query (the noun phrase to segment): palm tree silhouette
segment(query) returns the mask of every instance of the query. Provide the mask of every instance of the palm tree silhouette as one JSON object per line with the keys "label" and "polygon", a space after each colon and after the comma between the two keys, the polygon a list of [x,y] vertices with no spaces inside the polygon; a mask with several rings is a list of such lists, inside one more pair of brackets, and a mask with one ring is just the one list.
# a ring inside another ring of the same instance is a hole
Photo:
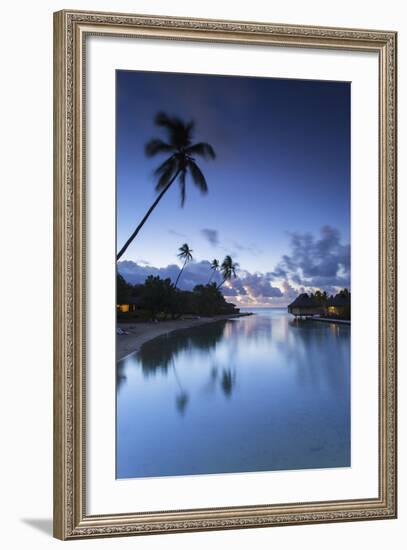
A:
{"label": "palm tree silhouette", "polygon": [[223,281],[218,285],[217,289],[219,289],[226,281],[231,279],[232,277],[235,278],[237,277],[236,273],[236,269],[237,269],[239,265],[238,263],[234,263],[230,255],[227,255],[223,261],[220,269],[223,276]]}
{"label": "palm tree silhouette", "polygon": [[141,221],[117,255],[117,260],[119,260],[141,229],[150,215],[164,195],[177,178],[180,186],[181,206],[184,206],[186,194],[186,175],[190,175],[193,182],[203,194],[207,193],[208,189],[205,177],[195,160],[195,155],[208,159],[214,159],[216,155],[212,146],[205,142],[192,143],[194,124],[193,120],[187,123],[176,117],[170,117],[161,111],[155,118],[155,124],[167,131],[168,141],[156,138],[149,141],[145,147],[145,153],[149,157],[165,153],[170,155],[153,173],[159,178],[155,189],[159,194]]}
{"label": "palm tree silhouette", "polygon": [[212,271],[209,280],[207,284],[211,284],[210,283],[214,275],[218,270],[220,268],[220,264],[218,260],[216,259],[214,259],[211,264],[210,268]]}
{"label": "palm tree silhouette", "polygon": [[178,376],[175,364],[174,359],[172,359],[172,364],[175,377],[178,386],[180,391],[178,395],[176,395],[176,405],[177,409],[182,416],[184,413],[189,400],[189,396],[188,394],[184,389]]}
{"label": "palm tree silhouette", "polygon": [[175,288],[176,288],[181,275],[187,263],[193,259],[192,252],[194,251],[188,247],[190,246],[186,243],[185,243],[179,248],[179,252],[177,256],[182,260],[184,260],[184,263],[177,277],[175,284]]}

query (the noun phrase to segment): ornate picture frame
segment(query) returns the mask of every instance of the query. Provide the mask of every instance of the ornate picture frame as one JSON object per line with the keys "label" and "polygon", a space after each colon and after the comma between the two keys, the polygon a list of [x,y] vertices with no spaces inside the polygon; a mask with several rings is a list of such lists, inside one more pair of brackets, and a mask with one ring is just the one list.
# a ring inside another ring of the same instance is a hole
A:
{"label": "ornate picture frame", "polygon": [[[260,527],[395,518],[397,513],[397,456],[396,409],[397,405],[396,290],[396,70],[397,33],[387,31],[314,27],[139,15],[86,12],[64,10],[54,14],[54,536],[63,540],[80,538]],[[378,207],[379,229],[379,270],[378,412],[378,494],[376,498],[270,504],[159,511],[116,513],[91,516],[87,511],[87,451],[86,300],[86,136],[85,113],[86,39],[94,35],[169,40],[287,47],[369,52],[378,54],[379,139],[379,188]]]}

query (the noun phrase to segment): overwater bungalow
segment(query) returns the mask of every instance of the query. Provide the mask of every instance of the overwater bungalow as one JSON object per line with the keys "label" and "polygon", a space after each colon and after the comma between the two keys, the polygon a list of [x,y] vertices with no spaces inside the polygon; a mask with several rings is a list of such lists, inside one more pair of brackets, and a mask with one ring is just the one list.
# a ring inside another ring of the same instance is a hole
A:
{"label": "overwater bungalow", "polygon": [[236,314],[240,313],[240,308],[238,308],[235,304],[227,302],[226,302],[222,308],[221,309],[220,313],[225,314]]}
{"label": "overwater bungalow", "polygon": [[297,317],[311,317],[323,314],[323,308],[319,302],[312,298],[308,294],[304,293],[298,296],[292,303],[288,305],[288,312]]}

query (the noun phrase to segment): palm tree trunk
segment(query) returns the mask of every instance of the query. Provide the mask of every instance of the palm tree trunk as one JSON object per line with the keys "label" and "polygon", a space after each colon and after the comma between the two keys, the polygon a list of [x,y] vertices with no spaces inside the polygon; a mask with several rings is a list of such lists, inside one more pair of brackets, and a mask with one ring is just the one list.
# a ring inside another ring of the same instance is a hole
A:
{"label": "palm tree trunk", "polygon": [[175,283],[175,288],[177,288],[177,285],[181,275],[184,269],[187,262],[187,259],[185,259],[183,266],[178,275]]}
{"label": "palm tree trunk", "polygon": [[178,386],[180,390],[180,391],[184,393],[184,389],[180,381],[178,374],[176,370],[174,359],[172,361],[172,365],[174,372],[175,378]]}
{"label": "palm tree trunk", "polygon": [[225,283],[227,279],[225,277],[222,282],[217,286],[217,290],[219,290],[224,283]]}
{"label": "palm tree trunk", "polygon": [[164,189],[160,193],[139,224],[126,242],[117,255],[117,262],[128,248],[128,247],[137,235],[150,215],[164,195],[178,176],[181,170],[179,169],[172,178]]}

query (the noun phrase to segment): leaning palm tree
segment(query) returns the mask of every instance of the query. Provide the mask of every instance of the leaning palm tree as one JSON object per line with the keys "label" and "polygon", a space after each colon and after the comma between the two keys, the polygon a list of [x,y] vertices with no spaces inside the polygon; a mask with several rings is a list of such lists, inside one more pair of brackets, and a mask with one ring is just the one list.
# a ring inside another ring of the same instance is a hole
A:
{"label": "leaning palm tree", "polygon": [[208,283],[209,284],[210,284],[213,277],[220,267],[220,264],[218,260],[216,259],[214,259],[211,264],[210,268],[212,272],[211,273]]}
{"label": "leaning palm tree", "polygon": [[155,124],[165,130],[167,134],[167,141],[158,138],[150,140],[145,147],[145,153],[149,158],[158,154],[169,154],[168,158],[156,168],[154,173],[158,180],[155,189],[159,194],[143,218],[116,256],[118,261],[141,229],[152,212],[173,183],[178,179],[180,188],[181,206],[184,206],[186,194],[186,178],[189,173],[193,182],[203,194],[207,193],[208,189],[206,178],[196,162],[196,156],[208,159],[214,159],[216,155],[214,149],[209,143],[204,142],[192,143],[194,124],[193,120],[187,123],[176,117],[170,117],[166,114],[159,112],[155,118]]}
{"label": "leaning palm tree", "polygon": [[239,265],[238,263],[234,263],[230,255],[227,255],[223,261],[220,270],[223,276],[223,280],[222,281],[217,287],[217,289],[221,289],[220,288],[226,281],[237,277],[236,270],[237,269]]}
{"label": "leaning palm tree", "polygon": [[184,260],[184,263],[177,277],[175,284],[175,288],[176,288],[181,275],[187,263],[193,259],[192,252],[194,251],[190,249],[188,244],[184,243],[179,249],[179,252],[177,256],[182,260]]}

